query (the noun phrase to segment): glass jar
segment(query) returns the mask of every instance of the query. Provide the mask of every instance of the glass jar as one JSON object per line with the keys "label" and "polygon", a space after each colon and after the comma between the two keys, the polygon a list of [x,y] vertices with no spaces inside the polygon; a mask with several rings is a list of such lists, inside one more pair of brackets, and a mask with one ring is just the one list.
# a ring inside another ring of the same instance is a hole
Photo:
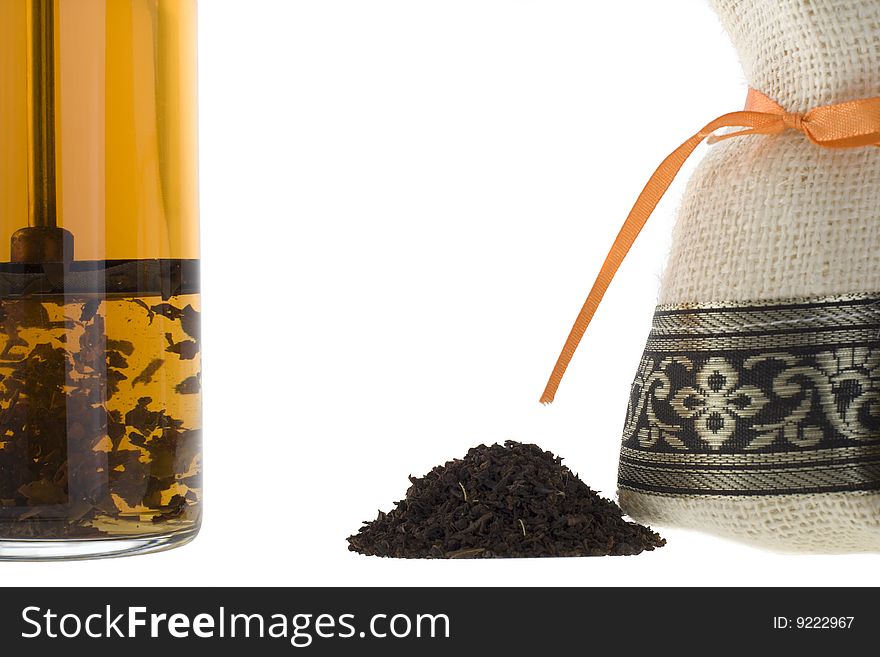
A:
{"label": "glass jar", "polygon": [[196,53],[196,0],[0,0],[0,393],[0,559],[57,559],[122,555],[166,549],[190,541],[199,529],[201,501],[201,386],[197,162]]}

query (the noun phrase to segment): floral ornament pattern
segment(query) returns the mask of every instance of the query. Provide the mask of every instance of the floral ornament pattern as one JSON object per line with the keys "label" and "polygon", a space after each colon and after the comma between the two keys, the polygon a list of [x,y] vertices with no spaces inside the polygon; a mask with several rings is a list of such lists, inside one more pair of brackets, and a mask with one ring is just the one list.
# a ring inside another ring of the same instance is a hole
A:
{"label": "floral ornament pattern", "polygon": [[[627,410],[627,421],[624,431],[625,438],[635,436],[640,446],[650,448],[662,443],[677,449],[686,449],[685,445],[677,435],[680,429],[679,425],[662,422],[655,411],[655,403],[667,403],[673,391],[672,384],[664,369],[676,362],[687,368],[693,367],[687,359],[668,359],[659,363],[659,367],[655,368],[655,361],[649,357],[644,357],[641,362],[631,392],[629,406]],[[647,422],[638,422],[643,416],[647,418]]]}
{"label": "floral ornament pattern", "polygon": [[719,449],[733,436],[737,420],[754,417],[768,402],[767,398],[761,390],[754,386],[740,386],[738,374],[725,359],[713,356],[702,367],[696,376],[696,387],[684,386],[677,391],[672,401],[672,405],[680,418],[693,420],[696,433],[702,441],[712,449]]}
{"label": "floral ornament pattern", "polygon": [[[839,431],[853,440],[865,441],[877,437],[877,424],[876,419],[880,417],[880,349],[870,349],[861,347],[841,349],[834,352],[822,352],[817,358],[817,368],[830,384],[832,394],[824,396],[825,413],[833,418]],[[873,418],[875,422],[866,422],[863,418]]]}
{"label": "floral ornament pattern", "polygon": [[642,448],[667,448],[716,451],[725,448],[759,450],[775,446],[816,447],[825,443],[880,441],[880,349],[846,348],[841,350],[819,352],[808,359],[792,353],[771,353],[752,356],[739,360],[713,355],[700,362],[689,356],[643,359],[633,385],[623,442],[635,439]]}
{"label": "floral ornament pattern", "polygon": [[669,494],[683,493],[738,494],[880,489],[880,298],[866,295],[811,301],[799,300],[780,304],[658,308],[649,342],[633,382],[623,435],[620,486]]}

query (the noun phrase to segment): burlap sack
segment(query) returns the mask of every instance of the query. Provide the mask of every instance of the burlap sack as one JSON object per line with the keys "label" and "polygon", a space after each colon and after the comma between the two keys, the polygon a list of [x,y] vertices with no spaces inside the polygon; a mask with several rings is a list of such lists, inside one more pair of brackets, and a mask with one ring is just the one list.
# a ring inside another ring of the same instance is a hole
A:
{"label": "burlap sack", "polygon": [[[818,147],[796,132],[779,135],[740,137],[712,146],[688,185],[680,211],[650,339],[632,391],[621,457],[619,493],[622,509],[640,522],[698,529],[786,551],[839,552],[880,550],[880,201],[880,147],[833,150]],[[880,95],[880,0],[711,0],[739,53],[749,84],[791,111]]]}

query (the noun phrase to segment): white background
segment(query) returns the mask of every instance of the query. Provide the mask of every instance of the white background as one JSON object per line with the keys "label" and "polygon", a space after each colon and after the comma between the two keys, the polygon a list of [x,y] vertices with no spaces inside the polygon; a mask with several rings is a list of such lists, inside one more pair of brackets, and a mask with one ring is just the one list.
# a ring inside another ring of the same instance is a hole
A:
{"label": "white background", "polygon": [[678,198],[691,164],[653,217],[612,286],[551,408],[536,400],[612,239],[640,189],[661,159],[710,119],[741,107],[746,88],[735,54],[705,0],[594,2],[577,0],[202,0],[200,10],[206,478],[205,525],[198,540],[179,550],[136,558],[60,564],[0,564],[0,578],[5,585],[604,585],[879,584],[880,556],[794,556],[773,554],[700,534],[663,528],[668,547],[633,558],[488,561],[397,561],[363,557],[347,551],[346,537],[406,493],[408,474],[420,475],[476,444],[517,438],[554,451],[593,488],[614,496],[619,439],[630,385],[646,337]]}

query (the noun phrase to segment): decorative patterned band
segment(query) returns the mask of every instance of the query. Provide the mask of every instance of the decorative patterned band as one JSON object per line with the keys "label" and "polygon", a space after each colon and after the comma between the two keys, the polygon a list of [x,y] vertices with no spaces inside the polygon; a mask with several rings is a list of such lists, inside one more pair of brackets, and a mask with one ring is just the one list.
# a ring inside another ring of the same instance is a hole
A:
{"label": "decorative patterned band", "polygon": [[622,488],[667,494],[764,495],[880,489],[880,294],[771,303],[659,307],[631,392],[620,462],[619,483]]}

